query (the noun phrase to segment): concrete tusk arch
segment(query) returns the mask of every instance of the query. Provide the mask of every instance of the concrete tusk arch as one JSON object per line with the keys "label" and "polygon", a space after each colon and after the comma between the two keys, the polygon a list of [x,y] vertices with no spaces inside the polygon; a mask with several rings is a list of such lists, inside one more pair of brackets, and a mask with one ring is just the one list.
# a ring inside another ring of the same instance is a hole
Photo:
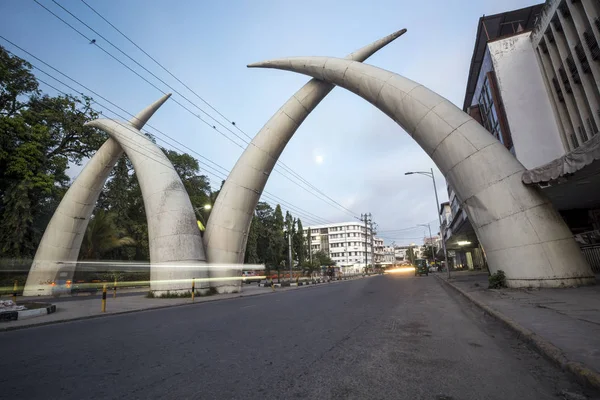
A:
{"label": "concrete tusk arch", "polygon": [[[204,242],[208,259],[211,264],[243,264],[248,232],[254,211],[273,168],[288,142],[304,120],[328,93],[333,89],[334,85],[313,78],[293,95],[271,118],[256,135],[234,166],[222,187],[211,212],[204,237]],[[376,41],[348,55],[346,59],[364,61],[376,52],[405,33],[407,29],[402,29]],[[240,290],[240,282],[225,281],[224,283],[213,283],[219,292],[236,292]],[[215,277],[235,275],[236,271],[214,270]]]}
{"label": "concrete tusk arch", "polygon": [[[53,281],[59,268],[65,266],[72,266],[74,272],[84,234],[100,193],[111,171],[123,153],[121,146],[110,137],[98,150],[85,166],[66,193],[49,222],[37,249],[24,289],[23,296],[50,295],[52,288],[48,283]],[[158,109],[172,94],[166,94],[132,118],[129,123],[136,129],[141,129]]]}
{"label": "concrete tusk arch", "polygon": [[301,73],[345,88],[357,94],[377,107],[399,124],[430,156],[452,186],[466,211],[486,254],[491,271],[504,270],[510,287],[556,287],[564,285],[594,284],[595,278],[566,224],[545,197],[537,190],[521,184],[521,176],[526,168],[476,121],[443,97],[415,82],[389,71],[352,61],[326,57],[292,57],[256,63],[248,66],[281,69]]}
{"label": "concrete tusk arch", "polygon": [[135,169],[144,202],[148,224],[148,229],[151,269],[150,283],[152,291],[156,292],[189,290],[192,278],[200,278],[198,288],[202,290],[208,289],[208,274],[204,249],[194,210],[186,190],[178,174],[167,157],[157,145],[130,124],[108,119],[98,119],[85,124],[103,130],[114,140],[120,144]]}

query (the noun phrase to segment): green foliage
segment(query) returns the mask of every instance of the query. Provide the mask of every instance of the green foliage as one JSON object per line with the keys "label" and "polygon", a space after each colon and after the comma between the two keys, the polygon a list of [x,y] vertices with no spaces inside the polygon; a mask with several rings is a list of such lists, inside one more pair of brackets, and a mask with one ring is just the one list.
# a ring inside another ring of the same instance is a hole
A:
{"label": "green foliage", "polygon": [[97,116],[91,108],[91,99],[68,96],[51,97],[39,94],[35,77],[30,73],[31,65],[15,56],[10,55],[0,46],[0,252],[7,257],[32,257],[50,217],[69,185],[69,178],[66,172],[69,164],[80,164],[84,158],[91,156],[106,136],[93,128],[85,127],[84,123]]}
{"label": "green foliage", "polygon": [[108,211],[100,209],[94,215],[89,222],[84,237],[80,251],[80,258],[88,260],[99,259],[107,253],[115,249],[125,246],[130,246],[135,244],[134,239],[125,235],[125,231],[117,226],[115,219],[115,215]]}
{"label": "green foliage", "polygon": [[336,264],[330,257],[327,253],[322,250],[319,250],[313,254],[313,261],[316,261],[319,266],[333,266]]}
{"label": "green foliage", "polygon": [[297,226],[296,231],[293,240],[293,247],[295,255],[299,265],[304,265],[306,257],[306,248],[304,243],[303,228],[301,220],[299,218],[296,220]]}
{"label": "green foliage", "polygon": [[488,277],[489,286],[487,287],[490,289],[496,289],[505,288],[507,287],[505,274],[503,270],[498,270],[496,273],[492,274]]}
{"label": "green foliage", "polygon": [[415,254],[414,250],[411,246],[406,252],[406,254],[410,262],[410,263],[414,265],[416,257]]}

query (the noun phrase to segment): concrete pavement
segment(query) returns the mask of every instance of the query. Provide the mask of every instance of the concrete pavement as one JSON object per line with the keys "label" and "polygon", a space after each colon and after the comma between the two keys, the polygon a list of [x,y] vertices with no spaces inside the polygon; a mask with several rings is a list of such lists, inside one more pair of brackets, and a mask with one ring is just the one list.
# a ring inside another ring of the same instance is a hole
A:
{"label": "concrete pavement", "polygon": [[[454,272],[450,281],[451,285],[471,300],[527,339],[543,354],[561,366],[600,388],[600,285],[575,288],[551,289],[512,289],[488,290],[488,273]],[[438,277],[447,281],[446,274],[437,274]]]}
{"label": "concrete pavement", "polygon": [[563,399],[562,391],[597,398],[571,380],[569,376],[541,357],[494,320],[486,316],[456,293],[444,288],[435,277],[416,277],[409,275],[388,275],[257,296],[71,322],[0,333],[4,346],[0,362],[2,395],[7,398],[52,399],[106,398],[111,399],[199,398],[206,399],[478,399]]}

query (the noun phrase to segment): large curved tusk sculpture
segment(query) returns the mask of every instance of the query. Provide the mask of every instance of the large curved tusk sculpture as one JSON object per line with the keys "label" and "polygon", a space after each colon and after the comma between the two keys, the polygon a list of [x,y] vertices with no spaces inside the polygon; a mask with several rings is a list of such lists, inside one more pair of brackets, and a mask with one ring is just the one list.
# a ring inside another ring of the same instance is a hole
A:
{"label": "large curved tusk sculpture", "polygon": [[[23,296],[50,295],[52,288],[50,284],[55,278],[59,268],[66,268],[72,275],[80,251],[80,247],[90,218],[99,195],[111,171],[123,153],[121,146],[114,140],[109,138],[90,159],[64,196],[49,222],[37,249],[24,289]],[[136,129],[141,129],[158,109],[171,95],[167,94],[143,110],[130,120],[129,124]]]}
{"label": "large curved tusk sculpture", "polygon": [[206,291],[208,285],[205,254],[193,207],[181,179],[169,160],[160,148],[138,130],[129,124],[107,119],[98,119],[85,124],[101,129],[120,144],[132,164],[136,172],[143,198],[147,218],[151,268],[150,286],[153,292],[177,291],[188,290],[192,278],[200,278],[200,290]]}
{"label": "large curved tusk sculpture", "polygon": [[[213,207],[204,236],[204,242],[208,260],[212,264],[243,264],[248,232],[252,219],[253,213],[272,170],[288,142],[308,115],[332,89],[334,85],[313,78],[291,97],[264,126],[254,138],[238,160],[225,182]],[[373,54],[405,33],[407,29],[401,29],[348,55],[346,59],[358,61],[364,61]],[[218,281],[212,283],[220,293],[239,292],[241,280]],[[233,276],[241,271],[211,269],[211,277]]]}
{"label": "large curved tusk sculpture", "polygon": [[540,192],[521,183],[521,176],[525,168],[508,150],[472,118],[441,96],[419,84],[389,71],[352,61],[326,57],[294,57],[256,63],[248,66],[280,69],[301,73],[346,88],[373,104],[399,124],[430,156],[452,186],[466,211],[486,254],[491,271],[504,270],[510,287],[554,287],[595,283],[595,278],[566,224],[548,201]]}

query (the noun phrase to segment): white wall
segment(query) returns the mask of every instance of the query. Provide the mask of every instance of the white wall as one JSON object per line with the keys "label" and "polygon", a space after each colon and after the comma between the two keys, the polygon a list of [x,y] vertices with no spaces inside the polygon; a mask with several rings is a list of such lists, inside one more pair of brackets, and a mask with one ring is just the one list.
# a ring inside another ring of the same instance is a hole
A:
{"label": "white wall", "polygon": [[504,39],[491,42],[488,45],[513,140],[517,158],[528,170],[547,163],[565,154],[565,150],[561,140],[556,120],[535,54],[530,38],[531,32],[526,32]]}

